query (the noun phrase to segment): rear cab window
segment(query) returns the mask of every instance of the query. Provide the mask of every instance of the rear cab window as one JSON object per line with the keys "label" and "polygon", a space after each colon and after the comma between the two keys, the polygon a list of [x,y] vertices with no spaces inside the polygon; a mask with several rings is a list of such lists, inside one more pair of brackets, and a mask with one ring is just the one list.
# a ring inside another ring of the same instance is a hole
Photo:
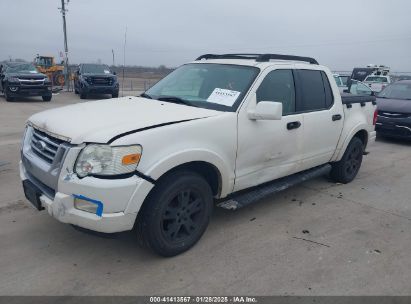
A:
{"label": "rear cab window", "polygon": [[383,83],[387,83],[388,81],[387,77],[377,76],[368,76],[365,80],[365,82],[372,82]]}
{"label": "rear cab window", "polygon": [[304,112],[319,111],[331,108],[334,102],[334,98],[333,93],[327,76],[324,71],[316,70],[306,70],[302,69],[300,70],[296,70],[296,81],[297,93],[296,112]]}

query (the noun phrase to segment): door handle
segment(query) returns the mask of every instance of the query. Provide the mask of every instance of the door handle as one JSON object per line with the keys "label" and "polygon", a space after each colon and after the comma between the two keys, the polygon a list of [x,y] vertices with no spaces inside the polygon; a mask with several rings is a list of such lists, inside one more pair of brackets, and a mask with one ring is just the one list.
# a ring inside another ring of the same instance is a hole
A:
{"label": "door handle", "polygon": [[287,128],[288,130],[295,129],[299,128],[301,126],[301,122],[297,121],[293,121],[295,122],[291,122],[287,123]]}
{"label": "door handle", "polygon": [[341,120],[342,116],[343,115],[337,114],[336,114],[332,116],[332,121],[334,121]]}

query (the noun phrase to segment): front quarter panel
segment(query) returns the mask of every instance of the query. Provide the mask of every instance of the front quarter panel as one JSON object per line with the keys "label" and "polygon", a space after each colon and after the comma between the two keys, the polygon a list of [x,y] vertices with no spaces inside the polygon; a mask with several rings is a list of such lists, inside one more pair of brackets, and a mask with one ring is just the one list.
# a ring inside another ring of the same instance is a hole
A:
{"label": "front quarter panel", "polygon": [[183,164],[195,161],[200,161],[209,163],[214,166],[218,170],[221,177],[221,191],[219,196],[223,197],[232,192],[234,181],[234,172],[236,156],[237,138],[237,113],[225,112],[220,115],[192,120],[171,125],[163,126],[139,132],[122,137],[113,142],[112,145],[121,145],[140,144],[143,148],[142,157],[138,166],[138,171],[156,180],[172,169]]}

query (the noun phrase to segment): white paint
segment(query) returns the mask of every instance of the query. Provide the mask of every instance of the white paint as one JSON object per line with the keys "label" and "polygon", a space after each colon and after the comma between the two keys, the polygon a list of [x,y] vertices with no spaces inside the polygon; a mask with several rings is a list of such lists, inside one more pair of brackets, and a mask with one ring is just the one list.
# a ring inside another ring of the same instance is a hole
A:
{"label": "white paint", "polygon": [[[206,60],[195,64],[209,63],[236,64],[257,66],[261,71],[236,112],[223,112],[135,97],[131,97],[83,103],[46,111],[32,116],[30,120],[34,125],[54,135],[69,139],[75,147],[70,150],[65,158],[54,201],[43,199],[50,213],[62,222],[74,224],[97,231],[112,232],[132,229],[137,214],[145,199],[154,186],[149,182],[136,176],[116,180],[88,177],[81,179],[71,173],[78,155],[87,142],[106,143],[115,136],[134,130],[145,129],[116,139],[111,145],[128,145],[139,144],[144,148],[138,170],[156,180],[175,167],[189,162],[200,161],[211,164],[219,172],[221,184],[219,198],[223,198],[234,191],[241,190],[322,164],[339,160],[354,134],[362,129],[368,131],[370,143],[376,138],[372,121],[375,106],[367,102],[365,108],[355,103],[350,110],[342,105],[338,88],[329,70],[322,66],[286,61],[257,63],[251,60]],[[276,69],[311,69],[324,71],[329,77],[335,100],[333,107],[323,111],[268,117],[275,120],[261,120],[249,113],[257,113],[255,93],[260,84],[268,73]],[[73,208],[72,194],[81,194],[104,203],[102,218]],[[209,97],[209,101],[227,105],[233,104],[240,93],[217,88]],[[301,128],[287,131],[287,122],[301,121]],[[145,128],[177,121],[185,122],[154,128]],[[333,114],[342,114],[342,120],[332,121]],[[26,180],[25,170],[21,165],[20,176]],[[60,206],[64,207],[64,214],[51,211],[62,210]]]}

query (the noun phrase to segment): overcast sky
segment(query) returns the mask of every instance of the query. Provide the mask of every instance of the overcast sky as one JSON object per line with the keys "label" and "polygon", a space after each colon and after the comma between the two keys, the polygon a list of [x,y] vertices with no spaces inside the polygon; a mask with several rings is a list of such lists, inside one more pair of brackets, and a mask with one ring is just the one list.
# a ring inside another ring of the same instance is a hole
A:
{"label": "overcast sky", "polygon": [[[369,63],[390,65],[393,71],[411,71],[411,0],[346,0],[342,1],[320,0],[289,0],[285,1],[263,0],[244,1],[236,0],[153,0],[149,1],[129,0],[70,0],[68,5],[67,22],[69,56],[72,63],[101,61],[108,64],[112,63],[112,49],[114,49],[116,64],[122,64],[125,31],[127,26],[126,64],[149,66],[167,65],[176,66],[192,60],[202,53],[248,52],[293,54],[314,57],[321,63],[335,70],[350,70],[355,66],[364,66]],[[58,56],[63,49],[62,20],[59,9],[62,0],[0,0],[0,60],[11,57],[32,60],[37,53]]]}

